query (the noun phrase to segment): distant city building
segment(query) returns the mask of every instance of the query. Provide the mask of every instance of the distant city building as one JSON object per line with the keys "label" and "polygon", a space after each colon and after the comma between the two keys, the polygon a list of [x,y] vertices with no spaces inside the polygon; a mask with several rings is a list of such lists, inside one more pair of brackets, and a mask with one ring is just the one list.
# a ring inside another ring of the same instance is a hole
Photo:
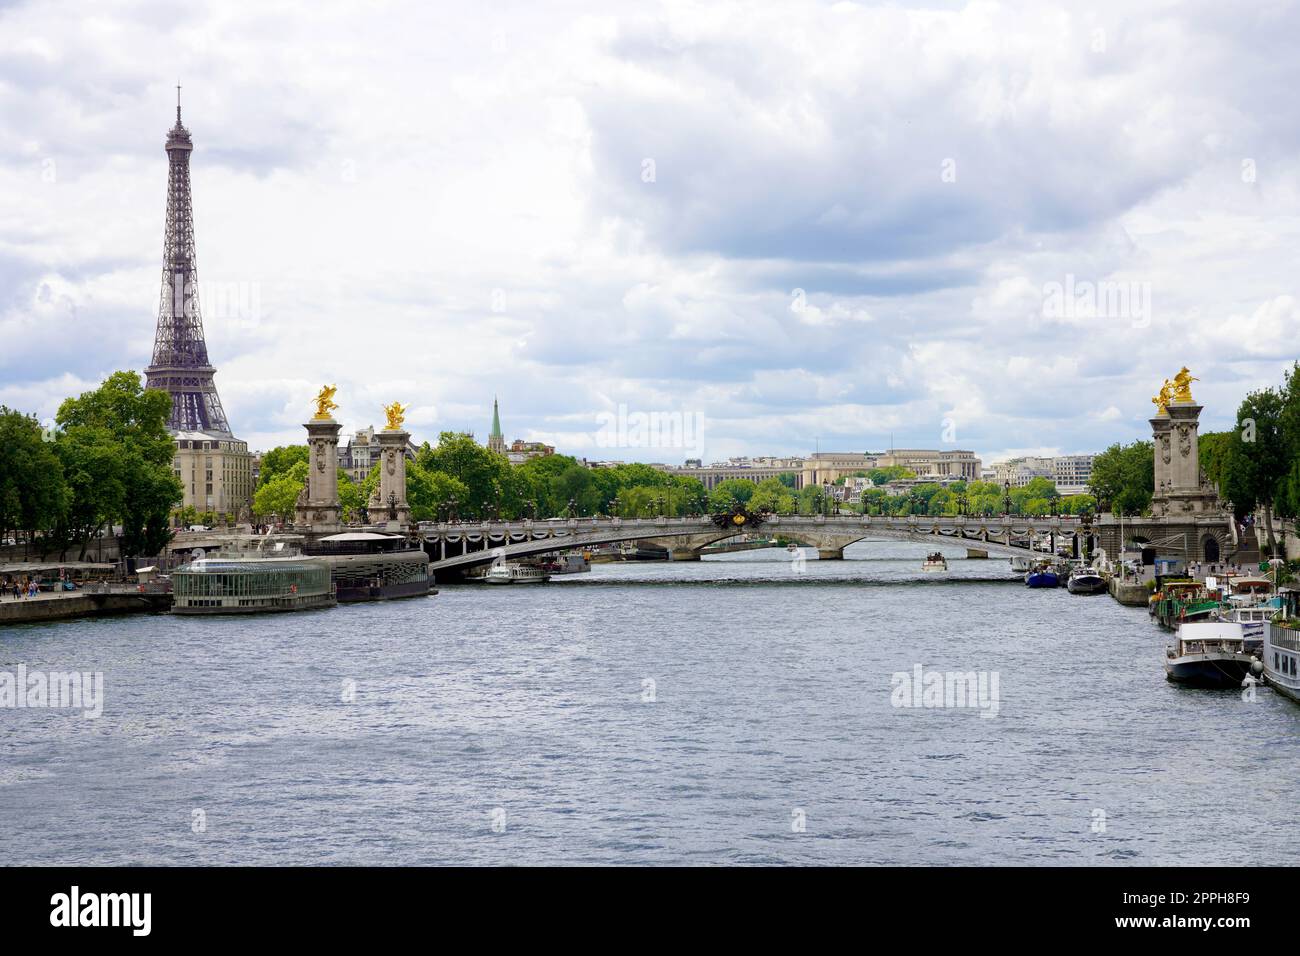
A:
{"label": "distant city building", "polygon": [[1086,454],[1061,456],[1022,456],[993,464],[995,479],[998,483],[1009,483],[1013,487],[1024,487],[1036,478],[1044,478],[1052,481],[1060,495],[1069,495],[1086,493],[1091,474],[1094,456]]}
{"label": "distant city building", "polygon": [[904,467],[911,471],[919,478],[946,478],[969,481],[979,480],[982,470],[981,459],[970,450],[892,449],[875,455],[876,467],[884,468],[898,466]]}
{"label": "distant city building", "polygon": [[1011,487],[1023,487],[1036,478],[1053,479],[1053,461],[1051,457],[1023,456],[994,463],[997,483],[1010,483]]}
{"label": "distant city building", "polygon": [[[354,483],[359,484],[365,480],[380,457],[380,445],[375,436],[375,427],[369,426],[355,432],[345,445],[340,445],[337,450],[338,467],[344,471]],[[408,438],[403,456],[409,461],[414,461],[417,448],[413,442]]]}
{"label": "distant city building", "polygon": [[338,465],[357,485],[366,479],[374,462],[378,460],[379,449],[374,437],[374,428],[372,426],[357,431],[345,444],[338,447]]}
{"label": "distant city building", "polygon": [[502,455],[506,455],[507,451],[503,434],[500,423],[498,402],[494,396],[493,417],[491,431],[486,446],[490,450]]}
{"label": "distant city building", "polygon": [[1083,494],[1087,492],[1095,456],[1088,454],[1081,455],[1057,456],[1053,461],[1053,473],[1057,491],[1063,495]]}
{"label": "distant city building", "polygon": [[526,442],[516,438],[509,448],[506,455],[511,464],[518,465],[535,458],[555,455],[555,447],[539,442]]}
{"label": "distant city building", "polygon": [[868,471],[876,466],[876,455],[844,452],[817,452],[802,460],[799,488],[833,484],[838,478],[846,478],[860,471]]}
{"label": "distant city building", "polygon": [[892,449],[887,451],[862,453],[815,453],[803,461],[802,486],[829,483],[877,468],[902,467],[931,482],[941,479],[973,481],[979,480],[982,469],[981,459],[970,450]]}
{"label": "distant city building", "polygon": [[758,483],[768,478],[779,477],[785,474],[793,474],[796,487],[801,487],[800,477],[804,464],[803,459],[763,457],[759,458],[732,458],[725,462],[717,462],[701,467],[699,459],[688,460],[685,466],[680,467],[658,464],[652,466],[666,473],[698,479],[708,491],[724,481],[734,479],[746,479]]}
{"label": "distant city building", "polygon": [[182,506],[239,516],[251,503],[253,492],[253,458],[246,443],[232,434],[214,383],[215,369],[209,359],[199,305],[189,166],[193,146],[190,132],[182,125],[179,92],[175,125],[169,132],[164,146],[170,162],[160,303],[152,361],[146,369],[146,387],[168,392],[173,403],[167,426],[175,441],[173,469],[184,488]]}

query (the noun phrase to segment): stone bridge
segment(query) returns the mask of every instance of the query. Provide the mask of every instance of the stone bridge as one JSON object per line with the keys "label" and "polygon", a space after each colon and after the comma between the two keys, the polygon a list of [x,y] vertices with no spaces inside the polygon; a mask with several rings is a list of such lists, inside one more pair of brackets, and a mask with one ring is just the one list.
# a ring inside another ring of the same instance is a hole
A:
{"label": "stone bridge", "polygon": [[[710,516],[641,518],[581,518],[512,521],[420,523],[417,532],[431,558],[431,570],[442,581],[462,575],[471,568],[502,558],[518,558],[542,553],[616,543],[652,541],[668,549],[673,560],[699,560],[701,548],[713,542],[758,529],[753,523],[732,527],[719,527]],[[1036,537],[1051,535],[1054,545],[1073,540],[1089,529],[1077,517],[873,516],[848,514],[829,516],[769,515],[760,526],[764,533],[785,538],[816,549],[820,559],[842,559],[845,546],[862,539],[889,539],[958,546],[985,552],[1030,556],[1036,553],[1027,544]]]}

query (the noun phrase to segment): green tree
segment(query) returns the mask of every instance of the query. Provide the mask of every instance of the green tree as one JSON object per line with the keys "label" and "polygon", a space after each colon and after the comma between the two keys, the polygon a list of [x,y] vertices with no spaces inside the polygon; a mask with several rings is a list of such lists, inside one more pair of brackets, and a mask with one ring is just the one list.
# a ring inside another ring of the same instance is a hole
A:
{"label": "green tree", "polygon": [[797,509],[799,514],[812,515],[825,513],[828,501],[828,497],[820,485],[809,485],[800,490],[798,496]]}
{"label": "green tree", "polygon": [[1199,435],[1198,444],[1199,465],[1208,480],[1221,489],[1225,486],[1228,461],[1232,451],[1232,430],[1221,432],[1204,432]]}
{"label": "green tree", "polygon": [[345,470],[338,468],[337,473],[338,491],[343,520],[351,522],[359,520],[361,509],[366,505],[366,501],[362,494],[360,487]]}
{"label": "green tree", "polygon": [[912,478],[916,477],[915,473],[901,465],[895,465],[871,469],[866,473],[874,485],[880,486],[897,479]]}
{"label": "green tree", "polygon": [[572,499],[579,515],[589,515],[597,511],[601,503],[601,496],[596,486],[590,470],[576,463],[569,466],[551,478],[549,484],[549,500],[562,508],[565,515],[568,510],[568,504]]}
{"label": "green tree", "polygon": [[469,499],[469,488],[457,479],[442,472],[427,471],[414,463],[408,463],[407,480],[408,503],[411,509],[411,518],[416,521],[430,521],[439,519],[439,507],[450,503],[453,498],[459,503]]}
{"label": "green tree", "polygon": [[1284,479],[1292,470],[1282,432],[1282,422],[1285,403],[1283,393],[1274,389],[1262,389],[1248,394],[1239,407],[1237,415],[1237,426],[1231,439],[1227,465],[1227,495],[1232,501],[1237,515],[1243,515],[1258,507],[1264,510],[1265,526],[1270,554],[1276,554],[1277,547],[1272,521],[1273,505]]}
{"label": "green tree", "polygon": [[430,447],[427,443],[417,452],[416,463],[427,472],[440,472],[462,483],[465,489],[466,499],[459,502],[459,512],[465,517],[484,517],[491,512],[497,501],[516,491],[509,463],[505,457],[479,445],[467,434],[454,432],[442,432],[437,447]]}
{"label": "green tree", "polygon": [[797,510],[797,501],[790,489],[779,477],[765,479],[758,484],[748,503],[748,508],[753,511],[765,511],[781,514],[791,514]]}
{"label": "green tree", "polygon": [[1148,441],[1137,441],[1128,445],[1114,444],[1095,457],[1089,483],[1089,490],[1100,506],[1116,514],[1139,515],[1149,507],[1154,490],[1154,468],[1153,445]]}
{"label": "green tree", "polygon": [[70,504],[70,490],[66,484],[61,462],[51,442],[45,441],[41,427],[35,418],[0,406],[0,532],[23,530],[31,538],[40,530],[50,529],[65,524]]}
{"label": "green tree", "polygon": [[63,520],[56,524],[54,535],[61,551],[74,544],[79,548],[79,560],[83,560],[91,538],[98,530],[124,512],[127,498],[127,483],[130,470],[123,447],[106,427],[94,425],[76,425],[58,433],[54,446],[69,493],[68,506]]}
{"label": "green tree", "polygon": [[714,511],[722,511],[727,510],[738,504],[745,507],[757,490],[757,485],[749,479],[728,479],[719,483],[713,488],[708,497],[710,509]]}
{"label": "green tree", "polygon": [[268,484],[289,471],[297,463],[309,464],[311,450],[305,445],[278,446],[264,453],[260,459],[258,486]]}
{"label": "green tree", "polygon": [[259,486],[254,494],[253,509],[255,514],[263,519],[278,516],[280,520],[291,520],[294,514],[296,503],[307,479],[309,468],[307,461],[303,460],[292,465],[287,472],[281,473],[268,482],[259,481]]}
{"label": "green tree", "polygon": [[96,389],[64,401],[55,419],[66,432],[90,427],[105,429],[120,448],[125,464],[123,482],[126,490],[119,515],[123,529],[122,548],[125,556],[148,555],[160,553],[172,536],[167,519],[174,505],[183,498],[183,487],[173,471],[174,442],[166,427],[171,410],[171,397],[164,391],[144,388],[139,375],[134,372],[115,372]]}

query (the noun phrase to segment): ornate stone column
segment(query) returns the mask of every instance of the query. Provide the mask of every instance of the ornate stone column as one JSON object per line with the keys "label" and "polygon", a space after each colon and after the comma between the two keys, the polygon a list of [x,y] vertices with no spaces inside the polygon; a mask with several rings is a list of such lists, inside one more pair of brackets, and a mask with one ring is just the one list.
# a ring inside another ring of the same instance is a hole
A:
{"label": "ornate stone column", "polygon": [[380,479],[367,505],[370,521],[375,524],[387,523],[392,530],[410,524],[410,514],[407,498],[405,450],[411,435],[401,427],[405,410],[398,402],[384,408],[389,422],[384,429],[375,435],[379,448],[379,456],[377,466],[380,470]]}
{"label": "ornate stone column", "polygon": [[1198,421],[1202,406],[1190,400],[1186,402],[1175,401],[1168,406],[1168,459],[1167,476],[1171,493],[1200,493],[1200,473],[1198,443]]}
{"label": "ornate stone column", "polygon": [[1171,472],[1173,440],[1171,436],[1172,421],[1167,410],[1161,408],[1155,417],[1149,420],[1152,429],[1154,450],[1154,481],[1153,498],[1156,502],[1165,500],[1168,489],[1168,480]]}
{"label": "ornate stone column", "polygon": [[334,532],[341,528],[337,475],[338,471],[337,445],[341,425],[333,419],[331,412],[338,406],[331,402],[335,389],[328,385],[317,397],[317,414],[304,425],[308,432],[309,466],[307,483],[299,497],[295,510],[294,523],[297,529],[309,528],[315,532]]}

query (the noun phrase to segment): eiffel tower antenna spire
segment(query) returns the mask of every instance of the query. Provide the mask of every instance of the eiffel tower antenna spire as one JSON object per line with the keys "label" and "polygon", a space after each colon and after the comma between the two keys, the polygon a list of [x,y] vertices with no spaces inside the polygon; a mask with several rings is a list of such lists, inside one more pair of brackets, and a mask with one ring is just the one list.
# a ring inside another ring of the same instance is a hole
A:
{"label": "eiffel tower antenna spire", "polygon": [[190,134],[181,122],[180,87],[177,83],[177,124],[168,132],[165,147],[169,162],[168,190],[160,303],[152,362],[146,370],[146,386],[169,392],[174,406],[167,426],[174,432],[202,432],[226,438],[233,438],[213,379],[215,371],[208,356],[198,298],[197,271],[189,169],[189,161],[193,146]]}

